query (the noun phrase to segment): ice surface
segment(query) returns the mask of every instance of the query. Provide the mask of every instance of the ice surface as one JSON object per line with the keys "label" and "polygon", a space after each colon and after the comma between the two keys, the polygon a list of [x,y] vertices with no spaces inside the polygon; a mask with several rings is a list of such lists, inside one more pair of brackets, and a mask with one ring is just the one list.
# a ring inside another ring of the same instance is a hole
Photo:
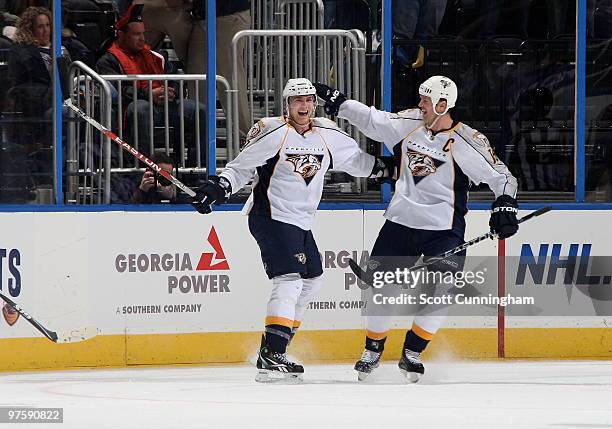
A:
{"label": "ice surface", "polygon": [[259,384],[254,382],[255,369],[249,366],[145,368],[0,374],[0,403],[5,406],[64,407],[64,423],[53,425],[19,424],[20,429],[28,427],[141,429],[232,428],[285,428],[289,429],[350,428],[382,429],[387,427],[456,429],[465,428],[612,428],[612,362],[602,361],[522,362],[426,363],[426,376],[416,385],[404,383],[396,365],[391,363],[382,365],[366,383],[358,383],[351,365],[306,365],[305,381],[299,385]]}

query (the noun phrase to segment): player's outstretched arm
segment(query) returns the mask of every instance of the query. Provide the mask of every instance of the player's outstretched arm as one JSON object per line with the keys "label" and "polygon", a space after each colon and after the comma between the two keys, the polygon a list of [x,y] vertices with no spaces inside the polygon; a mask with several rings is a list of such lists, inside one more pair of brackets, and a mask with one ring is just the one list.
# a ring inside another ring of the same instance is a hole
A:
{"label": "player's outstretched arm", "polygon": [[373,156],[361,150],[357,142],[338,127],[336,123],[326,118],[315,118],[314,122],[316,126],[335,131],[331,133],[330,138],[326,139],[332,155],[334,169],[346,172],[356,177],[366,177],[373,178],[378,182],[392,181],[395,173],[395,165],[394,158],[389,156]]}
{"label": "player's outstretched arm", "polygon": [[395,144],[416,128],[421,125],[421,115],[418,109],[402,112],[398,114],[382,111],[354,100],[349,100],[339,91],[321,83],[314,83],[317,92],[317,96],[324,100],[326,113],[345,119],[360,130],[363,134],[372,139],[384,143],[392,151]]}

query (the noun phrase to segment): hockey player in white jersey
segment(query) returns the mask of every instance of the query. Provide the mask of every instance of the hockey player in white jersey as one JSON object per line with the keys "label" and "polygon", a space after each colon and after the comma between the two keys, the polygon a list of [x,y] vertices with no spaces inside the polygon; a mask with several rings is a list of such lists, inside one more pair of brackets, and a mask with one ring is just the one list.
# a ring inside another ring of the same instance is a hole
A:
{"label": "hockey player in white jersey", "polygon": [[257,122],[248,133],[246,145],[239,155],[225,167],[220,175],[210,177],[207,183],[198,189],[194,206],[202,213],[210,213],[212,203],[220,204],[254,178],[252,192],[242,212],[248,214],[249,230],[259,245],[265,271],[272,282],[272,289],[266,311],[265,329],[257,362],[257,381],[265,381],[278,376],[300,378],[304,370],[302,366],[288,360],[285,349],[301,323],[306,307],[322,286],[322,263],[311,229],[316,211],[322,195],[325,172],[330,169],[340,170],[359,177],[373,176],[378,177],[393,175],[388,159],[375,157],[360,150],[357,143],[327,118],[314,118],[316,103],[316,91],[309,79],[289,79],[283,91],[283,97],[287,115],[275,118],[265,118]]}
{"label": "hockey player in white jersey", "polygon": [[[394,194],[385,213],[386,221],[380,231],[371,253],[373,260],[399,256],[417,258],[439,255],[463,243],[469,183],[486,183],[495,194],[489,226],[502,240],[517,233],[517,180],[498,158],[484,135],[471,127],[453,119],[450,112],[457,100],[457,87],[451,79],[443,76],[433,76],[421,84],[419,89],[420,101],[417,108],[396,113],[388,113],[352,100],[347,100],[345,95],[327,85],[316,83],[317,95],[325,101],[325,112],[346,119],[370,138],[382,142],[394,154],[398,175]],[[436,315],[416,314],[412,327],[406,334],[399,366],[410,381],[416,382],[424,371],[420,356],[446,318],[446,314],[437,311]],[[391,316],[366,316],[366,334],[365,349],[360,360],[355,365],[360,380],[365,379],[372,370],[378,366],[391,322]],[[448,264],[439,264],[428,267],[433,270],[448,271]],[[456,269],[463,269],[460,261]]]}

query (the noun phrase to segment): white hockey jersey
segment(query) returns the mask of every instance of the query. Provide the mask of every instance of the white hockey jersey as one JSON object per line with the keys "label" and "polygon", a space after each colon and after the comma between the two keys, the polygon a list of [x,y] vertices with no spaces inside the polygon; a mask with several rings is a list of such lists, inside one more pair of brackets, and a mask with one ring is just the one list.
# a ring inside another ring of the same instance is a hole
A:
{"label": "white hockey jersey", "polygon": [[385,214],[386,219],[412,228],[430,230],[465,229],[464,215],[467,211],[469,181],[476,183],[486,182],[497,197],[504,194],[516,197],[517,181],[504,164],[498,158],[483,134],[464,124],[458,122],[449,130],[433,133],[425,127],[420,109],[407,110],[396,114],[378,110],[353,100],[348,100],[340,106],[339,117],[346,119],[371,139],[382,142],[394,154],[398,173],[395,192]]}
{"label": "white hockey jersey", "polygon": [[257,122],[250,130],[245,147],[237,157],[229,163],[220,175],[228,179],[235,193],[254,177],[253,190],[243,210],[245,214],[252,213],[267,216],[279,221],[295,225],[304,230],[310,230],[322,195],[325,174],[328,169],[340,170],[358,177],[368,177],[374,166],[375,158],[361,150],[355,141],[340,129],[333,121],[323,118],[313,118],[310,130],[301,135],[288,122],[284,116],[279,118],[265,118]]}

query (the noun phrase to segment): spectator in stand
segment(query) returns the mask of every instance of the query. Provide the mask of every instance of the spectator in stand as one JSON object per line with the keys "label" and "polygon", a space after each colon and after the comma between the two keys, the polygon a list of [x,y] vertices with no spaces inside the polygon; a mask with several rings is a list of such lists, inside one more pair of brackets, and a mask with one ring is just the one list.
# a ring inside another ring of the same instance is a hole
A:
{"label": "spectator in stand", "polygon": [[[26,115],[35,116],[40,116],[52,107],[52,49],[51,44],[52,20],[50,10],[39,7],[30,7],[25,10],[19,20],[15,34],[15,43],[12,47],[9,59],[9,74],[13,81],[13,86],[11,90],[11,95],[23,110]],[[60,60],[60,72],[62,76],[67,76],[67,71],[71,60],[66,49],[62,46],[62,56]],[[62,85],[64,98],[67,98],[67,85]]]}
{"label": "spectator in stand", "polygon": [[[139,187],[133,194],[132,201],[135,204],[146,204],[177,203],[177,192],[175,186],[162,176],[155,174],[153,170],[147,168],[141,180]],[[157,153],[150,159],[154,162],[161,168],[167,172],[174,174],[174,164],[171,158],[164,153]]]}
{"label": "spectator in stand", "polygon": [[[154,49],[159,49],[165,37],[168,36],[178,57],[182,62],[188,74],[206,74],[206,28],[203,22],[204,17],[199,15],[193,1],[175,0],[135,0],[135,3],[144,4],[143,19],[146,24],[145,39],[146,43]],[[194,91],[196,87],[190,83],[189,88],[191,98],[195,98]],[[204,100],[203,92],[200,91],[200,100]]]}
{"label": "spectator in stand", "polygon": [[[226,78],[232,86],[232,77],[233,69],[231,43],[234,35],[240,31],[249,29],[251,24],[250,7],[250,0],[228,0],[221,2],[217,2],[217,16],[216,23],[217,31],[216,46],[217,74]],[[247,85],[246,68],[244,62],[246,39],[243,38],[238,44],[237,61],[238,88],[232,88],[238,90],[238,117],[240,138],[244,141],[252,125],[250,118],[249,105],[247,98]],[[226,99],[222,95],[221,102],[223,108],[227,113]],[[223,87],[217,86],[218,93],[222,94]]]}
{"label": "spectator in stand", "polygon": [[[395,0],[393,3],[393,33],[394,37],[411,39],[423,41],[437,35],[439,26],[442,21],[445,12],[447,0]],[[411,46],[407,49],[401,46],[396,50],[396,56],[402,64],[416,68],[422,66],[424,61],[424,47]]]}
{"label": "spectator in stand", "polygon": [[[116,23],[117,37],[109,49],[97,62],[97,70],[102,75],[164,74],[164,58],[145,44],[145,26],[142,15],[143,4],[130,6],[125,15]],[[150,110],[148,81],[139,81],[135,95],[133,85],[122,85],[121,101],[126,109],[126,126],[130,127],[132,135],[132,143],[147,144],[151,141],[149,116]],[[186,163],[192,166],[197,165],[195,146],[200,143],[200,160],[205,164],[206,147],[205,143],[205,110],[201,104],[197,105],[194,100],[183,99],[184,125],[186,135],[184,144],[189,147]],[[179,97],[174,87],[165,87],[162,81],[152,81],[153,123],[164,124],[166,100],[168,104],[168,113],[170,124],[175,130],[173,142],[175,154],[179,154],[180,144],[180,112]],[[196,115],[199,115],[200,133],[200,142],[195,142]],[[135,114],[137,118],[138,126],[136,139],[133,124]]]}
{"label": "spectator in stand", "polygon": [[[7,102],[11,104],[11,112],[21,112],[26,121],[16,124],[13,130],[15,140],[24,146],[26,153],[31,154],[42,147],[49,147],[51,140],[52,128],[51,123],[53,104],[53,80],[51,39],[52,29],[52,22],[50,10],[39,7],[28,7],[20,17],[15,34],[15,42],[11,48],[8,61],[9,81],[11,86],[7,96]],[[71,60],[67,51],[62,46],[62,55],[58,60],[60,75],[63,79],[68,77],[68,67]],[[62,95],[64,99],[68,97],[68,82],[62,82]],[[45,170],[52,168],[50,164],[45,166]]]}
{"label": "spectator in stand", "polygon": [[[146,42],[154,47],[159,46],[166,35],[170,38],[177,55],[186,67],[187,73],[198,74],[206,74],[207,51],[206,34],[206,2],[202,0],[194,0],[193,3],[180,0],[135,0],[146,5],[143,16],[148,28],[145,34]],[[216,41],[217,63],[216,74],[225,77],[231,83],[233,67],[231,49],[232,38],[238,31],[250,29],[250,0],[223,0],[216,3],[216,18],[217,37]],[[238,102],[238,116],[240,137],[244,140],[251,126],[249,107],[247,100],[247,86],[246,69],[243,61],[246,44],[243,39],[238,46]],[[223,109],[227,112],[226,100],[222,94],[223,86],[217,87]],[[205,100],[205,85],[200,85],[199,100]],[[190,84],[190,91],[194,91],[194,86]]]}

